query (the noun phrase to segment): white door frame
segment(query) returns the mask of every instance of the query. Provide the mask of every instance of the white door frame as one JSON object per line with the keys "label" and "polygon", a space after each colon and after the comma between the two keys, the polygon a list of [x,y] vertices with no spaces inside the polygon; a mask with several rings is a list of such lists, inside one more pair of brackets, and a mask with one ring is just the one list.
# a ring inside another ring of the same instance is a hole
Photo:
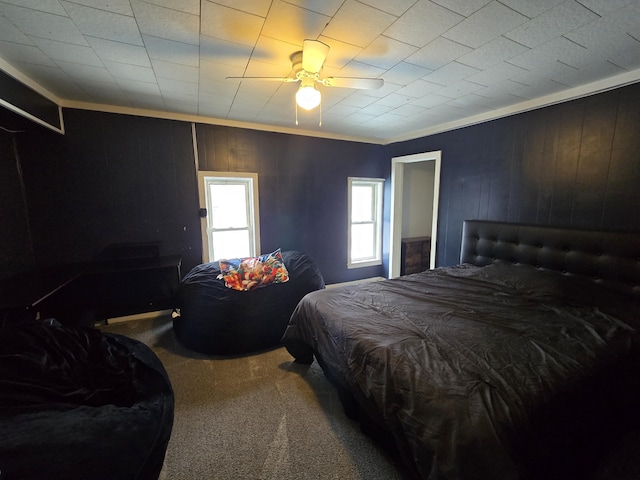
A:
{"label": "white door frame", "polygon": [[431,234],[430,268],[435,268],[438,210],[440,180],[441,158],[441,151],[433,151],[392,158],[391,179],[391,203],[389,273],[389,278],[394,278],[400,276],[401,258],[401,247],[403,188],[404,164],[428,161],[435,161],[433,193],[433,210]]}

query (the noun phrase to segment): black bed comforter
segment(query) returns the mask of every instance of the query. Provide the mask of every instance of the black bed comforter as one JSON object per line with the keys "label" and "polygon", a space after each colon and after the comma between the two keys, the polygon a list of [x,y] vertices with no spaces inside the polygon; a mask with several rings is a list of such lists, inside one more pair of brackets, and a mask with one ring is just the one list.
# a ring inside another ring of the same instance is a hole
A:
{"label": "black bed comforter", "polygon": [[438,269],[391,280],[312,292],[300,302],[282,339],[292,356],[308,361],[313,351],[330,380],[355,403],[366,419],[390,441],[410,475],[418,478],[449,479],[580,478],[579,470],[589,471],[589,463],[623,424],[627,426],[637,417],[628,410],[638,404],[637,372],[640,365],[640,308],[638,300],[603,289],[590,281],[528,267],[497,264],[485,267],[462,266]]}

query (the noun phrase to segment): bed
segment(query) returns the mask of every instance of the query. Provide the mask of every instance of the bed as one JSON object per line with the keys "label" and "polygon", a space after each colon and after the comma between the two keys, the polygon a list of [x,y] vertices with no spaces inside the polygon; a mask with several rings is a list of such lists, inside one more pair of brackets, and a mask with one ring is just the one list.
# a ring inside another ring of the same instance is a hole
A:
{"label": "bed", "polygon": [[329,380],[335,385],[348,415],[354,418],[395,457],[408,478],[439,479],[553,479],[588,478],[599,461],[625,432],[638,428],[636,408],[640,399],[637,377],[640,362],[640,234],[587,231],[475,220],[464,222],[460,264],[383,281],[328,289],[307,294],[296,307],[281,342],[298,362],[311,363],[315,357]]}

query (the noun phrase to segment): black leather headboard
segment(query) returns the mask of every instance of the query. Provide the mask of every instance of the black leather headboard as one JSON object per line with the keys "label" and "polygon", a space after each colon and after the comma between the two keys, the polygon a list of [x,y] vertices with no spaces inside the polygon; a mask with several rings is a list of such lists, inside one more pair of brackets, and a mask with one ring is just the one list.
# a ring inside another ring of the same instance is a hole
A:
{"label": "black leather headboard", "polygon": [[542,269],[554,270],[569,274],[588,277],[597,282],[640,297],[640,234],[607,232],[559,228],[488,221],[468,220],[464,221],[460,262],[482,266],[497,262],[532,265]]}

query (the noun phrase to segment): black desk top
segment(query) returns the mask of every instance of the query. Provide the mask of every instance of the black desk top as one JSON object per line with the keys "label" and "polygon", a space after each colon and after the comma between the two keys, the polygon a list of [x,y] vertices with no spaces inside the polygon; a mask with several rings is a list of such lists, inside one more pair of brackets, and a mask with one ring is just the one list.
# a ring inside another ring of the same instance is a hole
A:
{"label": "black desk top", "polygon": [[179,268],[181,264],[181,255],[176,255],[147,258],[140,258],[128,260],[106,260],[102,261],[67,264],[38,270],[21,273],[0,281],[0,310],[12,310],[33,308],[46,299],[82,275],[100,274],[166,268]]}

